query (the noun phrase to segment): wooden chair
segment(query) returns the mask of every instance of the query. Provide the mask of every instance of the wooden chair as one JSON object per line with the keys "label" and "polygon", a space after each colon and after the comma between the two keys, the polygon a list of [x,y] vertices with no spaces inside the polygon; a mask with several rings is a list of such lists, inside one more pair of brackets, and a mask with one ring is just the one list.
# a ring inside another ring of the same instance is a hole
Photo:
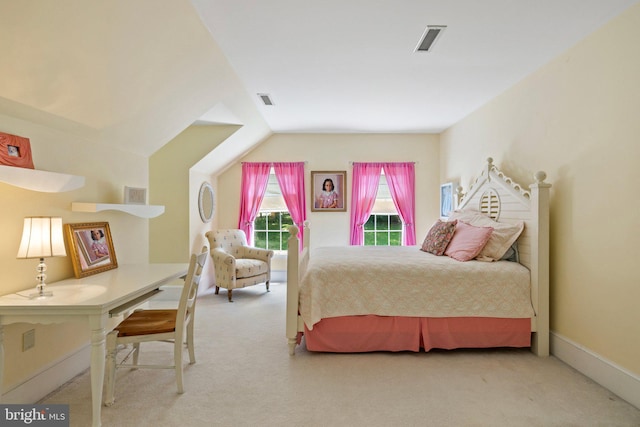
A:
{"label": "wooden chair", "polygon": [[[127,368],[131,369],[146,368],[175,369],[178,393],[183,393],[183,347],[185,340],[189,353],[190,364],[195,364],[194,341],[194,320],[198,285],[208,255],[207,247],[203,247],[202,252],[197,255],[192,253],[186,278],[177,309],[148,309],[135,311],[107,335],[106,342],[107,351],[106,366],[106,388],[104,404],[110,407],[114,402],[114,393],[117,368]],[[174,343],[174,365],[138,365],[138,360],[141,342],[161,341]],[[133,343],[133,347],[119,364],[116,360],[118,347]],[[132,364],[126,363],[133,354]]]}

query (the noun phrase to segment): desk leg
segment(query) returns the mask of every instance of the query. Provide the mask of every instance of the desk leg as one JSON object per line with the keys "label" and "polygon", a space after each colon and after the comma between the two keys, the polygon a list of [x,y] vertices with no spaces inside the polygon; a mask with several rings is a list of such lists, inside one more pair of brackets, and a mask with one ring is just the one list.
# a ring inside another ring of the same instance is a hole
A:
{"label": "desk leg", "polygon": [[93,427],[101,427],[101,414],[102,396],[105,367],[105,319],[101,316],[92,317],[90,321],[91,327],[91,363],[90,367],[91,371],[92,405]]}

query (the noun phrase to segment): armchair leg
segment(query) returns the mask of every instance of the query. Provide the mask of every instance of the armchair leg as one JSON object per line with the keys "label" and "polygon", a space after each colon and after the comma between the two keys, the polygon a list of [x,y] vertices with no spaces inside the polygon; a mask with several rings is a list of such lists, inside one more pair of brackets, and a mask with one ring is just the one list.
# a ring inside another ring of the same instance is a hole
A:
{"label": "armchair leg", "polygon": [[269,287],[269,281],[266,281],[266,288],[267,292],[270,292]]}
{"label": "armchair leg", "polygon": [[218,295],[219,293],[219,289],[220,289],[217,285],[215,288],[215,294]]}
{"label": "armchair leg", "polygon": [[232,289],[228,289],[227,294],[228,292],[228,300],[229,302],[233,302],[232,297]]}

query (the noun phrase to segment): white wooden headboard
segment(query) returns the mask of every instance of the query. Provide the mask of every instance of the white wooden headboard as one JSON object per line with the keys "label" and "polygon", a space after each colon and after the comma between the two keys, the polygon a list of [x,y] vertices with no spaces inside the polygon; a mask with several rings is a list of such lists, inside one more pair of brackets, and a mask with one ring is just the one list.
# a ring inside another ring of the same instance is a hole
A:
{"label": "white wooden headboard", "polygon": [[532,340],[533,351],[539,355],[549,355],[549,191],[551,184],[545,183],[546,172],[537,172],[534,176],[535,182],[529,186],[528,190],[505,175],[493,163],[493,159],[488,157],[486,167],[464,195],[458,188],[459,205],[457,209],[470,209],[483,212],[499,222],[507,222],[524,221],[525,227],[517,242],[521,263],[531,271],[531,298],[536,317],[532,324],[532,331],[536,331]]}

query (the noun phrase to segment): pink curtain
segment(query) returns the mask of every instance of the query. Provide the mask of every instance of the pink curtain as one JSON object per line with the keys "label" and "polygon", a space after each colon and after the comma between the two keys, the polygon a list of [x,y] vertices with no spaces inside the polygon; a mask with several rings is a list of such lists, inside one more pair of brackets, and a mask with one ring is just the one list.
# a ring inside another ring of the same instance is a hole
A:
{"label": "pink curtain", "polygon": [[244,162],[242,166],[241,197],[241,202],[238,228],[244,231],[246,235],[248,244],[253,246],[253,233],[254,221],[258,213],[265,194],[271,167],[271,163],[254,163]]}
{"label": "pink curtain", "polygon": [[416,244],[416,237],[414,221],[415,219],[415,170],[414,163],[385,163],[383,167],[392,199],[401,219],[403,223],[402,245],[408,246]]}
{"label": "pink curtain", "polygon": [[364,245],[364,225],[368,219],[376,199],[377,191],[383,163],[353,163],[352,192],[350,226],[350,245]]}
{"label": "pink curtain", "polygon": [[280,162],[273,165],[278,182],[286,204],[293,221],[299,229],[300,251],[303,247],[303,235],[304,229],[303,225],[306,220],[306,204],[304,174],[304,162]]}

